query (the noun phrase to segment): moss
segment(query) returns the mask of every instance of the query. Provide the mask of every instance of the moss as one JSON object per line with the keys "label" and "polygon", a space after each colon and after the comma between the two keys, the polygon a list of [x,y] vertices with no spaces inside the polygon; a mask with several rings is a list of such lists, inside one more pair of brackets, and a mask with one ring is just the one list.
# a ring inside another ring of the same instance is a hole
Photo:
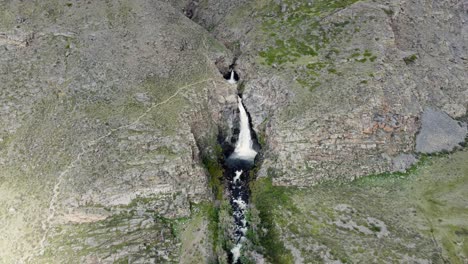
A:
{"label": "moss", "polygon": [[[319,22],[319,18],[338,8],[343,8],[357,1],[356,0],[334,1],[327,1],[321,0],[309,3],[305,2],[301,3],[286,1],[286,4],[290,5],[294,4],[295,8],[288,10],[286,15],[282,13],[280,5],[267,6],[263,12],[260,12],[263,20],[262,29],[271,37],[277,38],[273,42],[274,44],[259,52],[259,56],[265,59],[265,64],[269,65],[276,64],[283,64],[287,62],[295,62],[299,56],[317,56],[319,51],[329,44],[331,38],[342,32],[344,27],[351,23],[350,21],[335,22],[330,23],[329,27],[322,27]],[[306,32],[298,32],[298,25],[302,25],[306,27]],[[287,33],[288,37],[284,37],[285,34],[277,34],[278,28]],[[282,16],[288,18],[285,20],[280,20],[276,18]]]}
{"label": "moss", "polygon": [[419,160],[404,172],[386,172],[379,174],[373,174],[362,177],[354,181],[353,183],[358,185],[372,183],[376,181],[378,181],[382,179],[399,179],[407,177],[412,174],[416,173],[418,169],[419,168],[423,166],[429,162],[429,155],[421,155],[420,157],[419,155]]}
{"label": "moss", "polygon": [[238,86],[238,93],[243,94],[245,89],[245,82],[240,82],[240,84]]}
{"label": "moss", "polygon": [[253,231],[258,235],[260,244],[264,249],[266,258],[272,263],[293,263],[293,258],[290,252],[285,247],[280,238],[280,232],[275,225],[274,210],[280,207],[284,210],[290,210],[295,211],[296,209],[283,188],[279,187],[274,187],[270,178],[264,178],[250,183],[250,188],[252,195],[252,203],[258,211],[261,222],[257,230]]}
{"label": "moss", "polygon": [[313,82],[309,87],[309,91],[311,91],[311,92],[315,90],[317,88],[323,83],[320,82]]}
{"label": "moss", "polygon": [[363,63],[367,61],[367,58],[360,58],[362,59],[358,59],[355,61]]}
{"label": "moss", "polygon": [[279,39],[275,40],[275,46],[269,47],[266,50],[259,52],[259,56],[263,58],[268,65],[277,64],[283,64],[287,62],[294,62],[298,57],[303,56],[317,56],[317,52],[310,46],[301,41],[294,38],[291,38],[286,41]]}
{"label": "moss", "polygon": [[217,159],[205,158],[204,157],[203,162],[203,163],[205,167],[208,171],[210,176],[209,183],[210,188],[211,188],[216,200],[222,200],[223,192],[223,188],[222,179],[224,174],[224,170],[223,168]]}
{"label": "moss", "polygon": [[313,63],[310,63],[306,65],[307,69],[312,69],[310,70],[318,71],[324,68],[327,64],[323,62],[317,62]]}
{"label": "moss", "polygon": [[409,65],[415,62],[418,57],[416,54],[414,54],[403,58],[404,61],[406,65]]}
{"label": "moss", "polygon": [[223,187],[224,187],[223,183],[224,169],[222,165],[223,161],[223,152],[222,148],[219,143],[215,142],[213,146],[213,151],[205,153],[202,158],[203,163],[209,174],[209,185],[216,200],[221,201],[223,198]]}
{"label": "moss", "polygon": [[379,232],[381,231],[381,227],[380,227],[376,225],[371,224],[369,228],[370,228],[371,231],[375,232]]}
{"label": "moss", "polygon": [[366,49],[364,53],[363,54],[364,57],[371,57],[372,55],[372,53],[368,50]]}

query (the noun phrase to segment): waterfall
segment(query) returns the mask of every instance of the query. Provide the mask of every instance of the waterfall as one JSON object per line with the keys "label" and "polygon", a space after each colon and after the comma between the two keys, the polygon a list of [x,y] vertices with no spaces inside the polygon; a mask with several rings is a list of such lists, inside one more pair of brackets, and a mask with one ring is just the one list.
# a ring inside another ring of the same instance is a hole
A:
{"label": "waterfall", "polygon": [[[229,157],[230,163],[228,163],[229,168],[229,172],[232,176],[232,180],[230,182],[231,204],[233,209],[233,216],[236,225],[234,231],[234,246],[231,250],[233,264],[238,264],[240,263],[239,259],[241,255],[241,250],[243,242],[246,240],[245,236],[247,232],[248,226],[245,215],[248,208],[248,184],[249,170],[253,165],[257,153],[253,148],[253,142],[250,129],[249,118],[245,109],[242,103],[242,99],[238,96],[238,104],[240,120],[240,132],[234,151]],[[231,73],[231,79],[233,79],[233,73]]]}
{"label": "waterfall", "polygon": [[231,70],[230,80],[229,78],[228,83],[232,84],[236,84],[237,82],[235,79],[234,70]]}
{"label": "waterfall", "polygon": [[257,153],[252,147],[253,143],[251,136],[250,128],[249,123],[249,119],[246,111],[242,103],[242,99],[238,96],[238,106],[240,113],[240,132],[238,140],[233,154],[233,158],[250,161],[254,160]]}

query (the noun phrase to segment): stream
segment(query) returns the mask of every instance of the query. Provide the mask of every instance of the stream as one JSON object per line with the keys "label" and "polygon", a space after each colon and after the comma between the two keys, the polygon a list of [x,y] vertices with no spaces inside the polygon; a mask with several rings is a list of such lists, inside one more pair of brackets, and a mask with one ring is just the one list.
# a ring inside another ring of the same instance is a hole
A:
{"label": "stream", "polygon": [[[250,122],[248,114],[243,104],[241,96],[238,96],[239,124],[240,129],[238,139],[236,143],[235,148],[226,161],[226,177],[227,177],[230,200],[232,208],[235,227],[233,231],[234,242],[234,246],[230,251],[229,261],[234,264],[240,264],[241,249],[248,229],[248,224],[246,218],[246,214],[249,201],[249,171],[253,168],[257,152],[254,148],[254,142],[252,138],[252,131],[250,126]],[[232,71],[228,82],[232,84],[238,83],[234,78],[234,71]]]}

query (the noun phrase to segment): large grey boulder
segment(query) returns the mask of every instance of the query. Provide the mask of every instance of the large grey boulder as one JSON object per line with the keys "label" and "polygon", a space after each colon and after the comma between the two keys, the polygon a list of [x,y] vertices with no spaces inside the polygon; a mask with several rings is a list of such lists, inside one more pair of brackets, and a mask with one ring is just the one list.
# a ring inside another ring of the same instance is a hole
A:
{"label": "large grey boulder", "polygon": [[459,146],[460,143],[464,141],[467,134],[467,124],[452,119],[452,118],[445,113],[429,108],[422,113],[422,123],[421,130],[416,139],[416,151],[423,153],[434,153],[444,151],[450,151]]}

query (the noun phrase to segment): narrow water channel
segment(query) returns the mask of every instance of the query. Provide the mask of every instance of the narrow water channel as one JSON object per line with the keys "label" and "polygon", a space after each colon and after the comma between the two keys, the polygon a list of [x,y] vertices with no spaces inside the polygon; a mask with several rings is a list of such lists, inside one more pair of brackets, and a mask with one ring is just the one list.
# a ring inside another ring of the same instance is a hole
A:
{"label": "narrow water channel", "polygon": [[253,147],[253,142],[250,127],[249,118],[243,105],[241,97],[238,97],[238,104],[240,120],[240,131],[238,140],[234,151],[227,160],[227,169],[229,185],[230,200],[233,211],[233,215],[235,224],[234,237],[235,246],[231,249],[232,257],[232,263],[237,264],[239,263],[240,251],[242,247],[248,227],[248,224],[246,220],[246,212],[249,199],[249,191],[248,186],[250,169],[254,166],[254,161],[257,154]]}

